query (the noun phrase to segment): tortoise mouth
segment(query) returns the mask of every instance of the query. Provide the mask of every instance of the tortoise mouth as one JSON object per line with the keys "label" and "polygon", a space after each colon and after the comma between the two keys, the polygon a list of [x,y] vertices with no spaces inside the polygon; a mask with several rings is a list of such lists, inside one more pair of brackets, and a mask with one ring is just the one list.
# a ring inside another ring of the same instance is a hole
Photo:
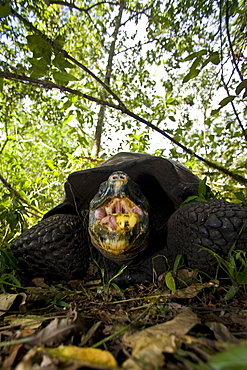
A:
{"label": "tortoise mouth", "polygon": [[148,232],[148,213],[142,209],[127,197],[122,198],[118,197],[114,197],[109,199],[108,199],[96,209],[90,211],[89,222],[89,231],[93,245],[102,252],[102,254],[110,258],[112,256],[115,258],[119,257],[123,263],[123,256],[129,255],[131,258],[145,248],[144,240],[147,236]]}

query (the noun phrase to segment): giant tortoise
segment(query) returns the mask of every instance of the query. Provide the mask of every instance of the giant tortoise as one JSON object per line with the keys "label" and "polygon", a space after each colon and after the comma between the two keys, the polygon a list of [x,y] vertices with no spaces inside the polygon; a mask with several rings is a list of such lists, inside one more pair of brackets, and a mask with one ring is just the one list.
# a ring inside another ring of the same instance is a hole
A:
{"label": "giant tortoise", "polygon": [[108,277],[114,276],[122,265],[128,266],[118,278],[118,283],[123,285],[153,280],[172,267],[177,254],[183,254],[187,266],[213,274],[217,261],[214,256],[201,247],[206,247],[223,256],[232,248],[247,250],[247,208],[240,205],[213,198],[207,201],[194,202],[180,207],[181,203],[190,196],[197,195],[200,179],[184,166],[172,160],[141,153],[119,153],[99,166],[70,174],[65,185],[65,198],[63,202],[48,212],[40,222],[19,236],[12,244],[12,249],[26,278],[31,279],[37,276],[43,277],[47,280],[64,281],[84,278],[87,273],[90,260],[97,260],[99,266],[108,272]]}

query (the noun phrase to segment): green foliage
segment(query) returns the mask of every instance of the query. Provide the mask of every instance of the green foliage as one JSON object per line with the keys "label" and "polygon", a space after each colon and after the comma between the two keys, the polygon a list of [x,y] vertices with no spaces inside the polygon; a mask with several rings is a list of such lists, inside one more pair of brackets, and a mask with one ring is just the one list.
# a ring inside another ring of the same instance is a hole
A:
{"label": "green foliage", "polygon": [[181,202],[183,203],[179,206],[182,207],[187,204],[194,202],[198,202],[202,201],[204,202],[208,200],[211,196],[212,194],[210,190],[206,184],[207,178],[205,177],[204,179],[200,180],[198,187],[198,195],[194,196],[189,196],[185,201]]}
{"label": "green foliage", "polygon": [[229,370],[233,369],[238,370],[244,370],[246,369],[247,357],[247,346],[245,345],[239,345],[229,348],[223,352],[217,353],[217,354],[213,356],[213,358],[209,360],[209,364],[212,370]]}
{"label": "green foliage", "polygon": [[6,17],[11,14],[11,8],[9,2],[10,1],[6,1],[0,4],[0,18],[2,18]]}
{"label": "green foliage", "polygon": [[202,248],[212,255],[216,258],[220,266],[227,274],[230,279],[232,284],[226,294],[224,300],[231,300],[238,291],[240,285],[247,284],[247,253],[244,251],[234,250],[234,244],[228,253],[228,257],[226,259],[208,248],[200,246]]}
{"label": "green foliage", "polygon": [[17,278],[16,279],[15,273],[18,269],[18,262],[9,249],[4,249],[3,246],[0,250],[0,290],[2,293],[5,292],[6,285],[10,285],[12,286],[19,287],[22,285],[21,284]]}

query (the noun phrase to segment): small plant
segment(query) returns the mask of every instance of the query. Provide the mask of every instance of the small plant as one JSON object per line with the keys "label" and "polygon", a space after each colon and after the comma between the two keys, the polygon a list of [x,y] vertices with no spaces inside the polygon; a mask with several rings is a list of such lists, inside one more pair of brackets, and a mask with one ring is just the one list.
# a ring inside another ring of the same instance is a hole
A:
{"label": "small plant", "polygon": [[69,303],[63,300],[67,295],[65,293],[61,292],[57,292],[55,287],[53,287],[54,292],[57,293],[55,296],[51,297],[42,296],[41,298],[49,304],[49,306],[53,307],[59,310],[59,309],[63,309],[68,307],[69,305]]}
{"label": "small plant", "polygon": [[119,292],[119,294],[123,296],[123,292],[122,291],[117,284],[113,282],[114,279],[123,273],[123,272],[127,267],[127,265],[123,265],[115,275],[109,279],[107,283],[105,281],[105,269],[99,266],[98,262],[94,259],[93,261],[98,268],[99,269],[102,280],[102,284],[107,295],[109,294],[109,290],[111,286]]}
{"label": "small plant", "polygon": [[212,255],[216,258],[218,262],[220,267],[226,272],[232,284],[229,289],[224,298],[224,300],[228,300],[234,297],[238,290],[239,290],[239,286],[243,284],[247,284],[247,252],[240,250],[234,250],[235,242],[229,251],[227,259],[220,256],[220,255],[213,251],[208,248],[200,246],[202,248]]}
{"label": "small plant", "polygon": [[5,292],[5,285],[9,285],[17,287],[20,287],[21,285],[20,281],[18,280],[14,274],[19,269],[17,260],[15,258],[10,250],[2,248],[0,251],[0,290],[1,292]]}
{"label": "small plant", "polygon": [[177,255],[173,265],[173,267],[172,271],[168,271],[165,275],[165,276],[164,280],[167,287],[167,288],[173,292],[175,292],[177,288],[176,285],[175,278],[174,280],[174,275],[177,273],[178,269],[182,267],[183,263],[183,255],[179,254],[180,255]]}
{"label": "small plant", "polygon": [[198,195],[189,196],[180,206],[181,207],[183,207],[185,205],[190,203],[203,201],[206,202],[212,195],[210,188],[206,185],[207,177],[203,178],[205,179],[200,180],[198,187]]}

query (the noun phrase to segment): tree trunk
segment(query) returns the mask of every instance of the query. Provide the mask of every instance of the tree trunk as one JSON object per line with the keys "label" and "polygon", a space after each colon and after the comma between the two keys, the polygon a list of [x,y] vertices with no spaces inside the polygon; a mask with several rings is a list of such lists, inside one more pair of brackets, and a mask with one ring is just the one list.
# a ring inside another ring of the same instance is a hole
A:
{"label": "tree trunk", "polygon": [[[124,7],[125,3],[125,0],[120,0],[120,3],[119,12],[116,18],[115,28],[113,34],[113,39],[111,43],[109,52],[108,59],[104,81],[105,84],[110,85],[110,80],[112,72],[113,62],[113,58],[114,56],[116,43],[120,26],[121,26],[121,21]],[[96,158],[99,154],[101,142],[105,113],[105,106],[101,106],[99,111],[97,123],[91,155]],[[105,100],[107,96],[107,94],[105,90],[104,90],[101,95],[101,99]]]}

